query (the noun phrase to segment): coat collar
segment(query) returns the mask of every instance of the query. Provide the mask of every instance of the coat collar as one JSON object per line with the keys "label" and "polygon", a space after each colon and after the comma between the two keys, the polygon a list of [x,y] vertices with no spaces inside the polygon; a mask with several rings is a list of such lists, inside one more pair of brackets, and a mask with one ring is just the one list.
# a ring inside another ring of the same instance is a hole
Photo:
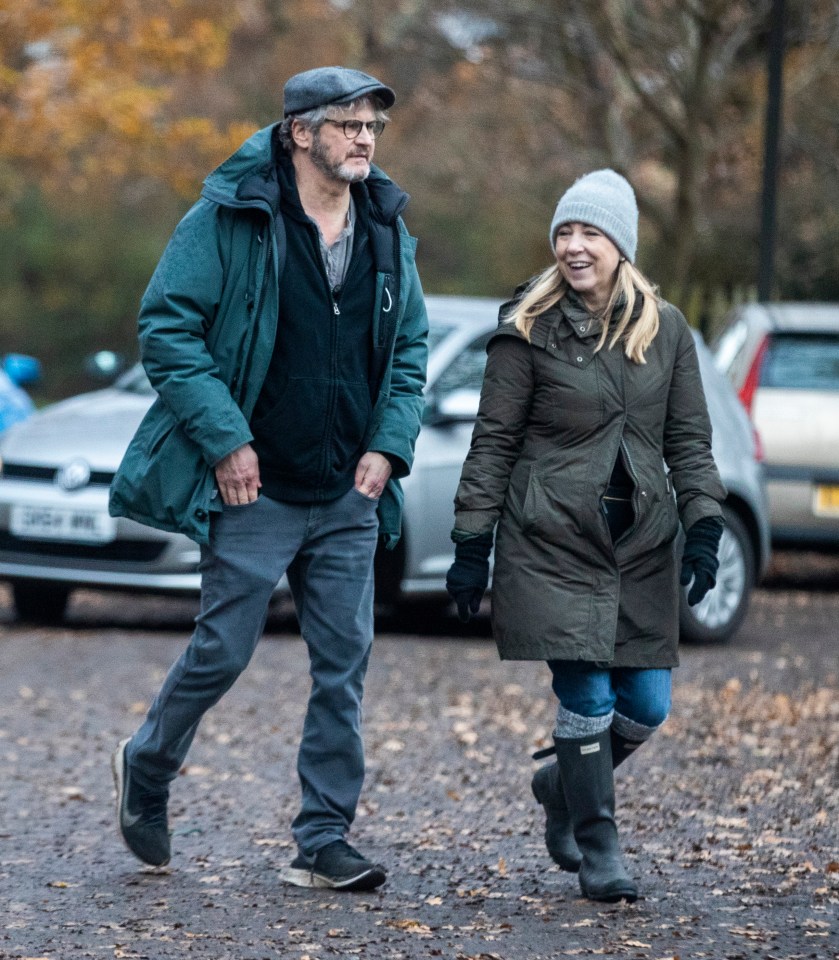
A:
{"label": "coat collar", "polygon": [[[558,337],[566,337],[574,334],[579,340],[585,340],[592,337],[599,337],[602,331],[602,319],[592,314],[577,293],[570,288],[559,302],[560,323],[556,332]],[[612,312],[612,320],[619,318],[626,306],[626,298],[622,293],[616,302]],[[632,313],[633,322],[639,318],[643,304],[643,295],[636,291],[636,298]]]}

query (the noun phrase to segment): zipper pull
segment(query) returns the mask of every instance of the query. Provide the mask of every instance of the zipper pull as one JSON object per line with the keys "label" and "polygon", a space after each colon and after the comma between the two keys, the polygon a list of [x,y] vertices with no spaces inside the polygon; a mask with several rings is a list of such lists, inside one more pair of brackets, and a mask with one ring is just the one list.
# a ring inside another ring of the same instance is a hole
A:
{"label": "zipper pull", "polygon": [[333,300],[333,309],[335,316],[340,316],[340,310],[337,303]]}

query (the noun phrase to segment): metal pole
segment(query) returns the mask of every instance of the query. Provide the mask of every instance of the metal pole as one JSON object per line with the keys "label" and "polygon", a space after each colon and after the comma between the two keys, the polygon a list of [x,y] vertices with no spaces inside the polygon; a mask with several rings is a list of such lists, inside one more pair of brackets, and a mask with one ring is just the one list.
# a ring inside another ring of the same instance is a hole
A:
{"label": "metal pole", "polygon": [[772,0],[771,25],[768,56],[768,88],[765,130],[763,183],[761,201],[760,257],[758,283],[758,300],[765,301],[771,300],[774,277],[774,259],[776,239],[776,198],[777,194],[778,150],[781,122],[782,85],[784,41],[784,14],[785,0]]}

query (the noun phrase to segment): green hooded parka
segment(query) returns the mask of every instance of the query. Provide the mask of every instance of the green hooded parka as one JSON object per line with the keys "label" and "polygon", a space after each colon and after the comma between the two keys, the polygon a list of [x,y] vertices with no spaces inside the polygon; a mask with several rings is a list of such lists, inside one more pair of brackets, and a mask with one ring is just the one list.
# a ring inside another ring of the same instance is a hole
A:
{"label": "green hooded parka", "polygon": [[[275,125],[258,131],[206,179],[201,197],[178,225],[154,273],[140,306],[139,333],[142,363],[158,396],[136,432],[110,488],[110,512],[160,529],[183,533],[200,543],[208,543],[211,512],[221,509],[213,469],[225,456],[253,439],[249,423],[271,359],[277,327],[279,294],[285,256],[284,235],[275,159]],[[372,328],[372,355],[378,385],[365,447],[385,454],[407,474],[412,463],[415,440],[420,428],[427,353],[427,319],[421,286],[414,262],[416,244],[399,215],[409,197],[375,166],[367,180],[376,252],[376,287]],[[379,504],[380,530],[389,548],[397,543],[401,522],[402,493],[396,472],[388,483]]]}

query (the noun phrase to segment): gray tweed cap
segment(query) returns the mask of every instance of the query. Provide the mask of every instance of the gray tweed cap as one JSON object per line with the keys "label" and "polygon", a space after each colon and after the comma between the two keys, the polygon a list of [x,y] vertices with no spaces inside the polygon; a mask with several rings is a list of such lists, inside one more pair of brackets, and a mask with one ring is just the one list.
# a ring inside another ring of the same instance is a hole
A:
{"label": "gray tweed cap", "polygon": [[552,250],[555,246],[556,234],[562,224],[572,222],[587,223],[601,230],[613,241],[620,251],[633,264],[635,259],[638,233],[638,209],[634,190],[625,178],[612,169],[602,169],[582,176],[563,194],[558,203],[551,224],[549,235]]}
{"label": "gray tweed cap", "polygon": [[356,69],[334,66],[315,68],[292,76],[286,83],[284,89],[284,116],[303,112],[327,105],[348,103],[367,95],[376,95],[381,99],[386,109],[394,105],[396,99],[393,90],[370,75]]}

